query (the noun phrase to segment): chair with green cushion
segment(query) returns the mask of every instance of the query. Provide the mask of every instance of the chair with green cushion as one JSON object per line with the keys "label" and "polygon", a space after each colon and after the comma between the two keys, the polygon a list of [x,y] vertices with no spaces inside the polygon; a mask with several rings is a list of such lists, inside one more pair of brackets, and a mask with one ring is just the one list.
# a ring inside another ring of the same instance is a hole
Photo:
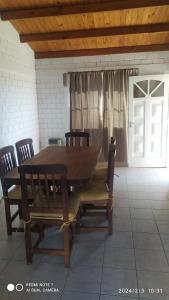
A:
{"label": "chair with green cushion", "polygon": [[[71,227],[72,223],[76,223],[79,207],[79,200],[74,193],[69,197],[67,182],[67,170],[66,166],[58,164],[52,165],[21,165],[19,169],[21,180],[21,184],[23,200],[23,216],[25,224],[25,241],[27,264],[32,263],[32,258],[34,253],[54,255],[59,255],[64,257],[64,262],[66,267],[69,267],[70,263],[70,255],[72,234]],[[47,226],[57,226],[63,231],[64,241],[64,245],[63,249],[55,249],[38,247],[44,236],[44,231]],[[40,233],[38,240],[32,246],[31,227],[36,223]],[[27,189],[31,185],[33,197],[33,202],[32,206],[28,206]],[[58,185],[59,187],[59,193],[58,190]]]}
{"label": "chair with green cushion", "polygon": [[[115,154],[116,148],[114,144],[110,144],[109,147],[108,160],[108,164],[107,173],[105,179],[93,180],[87,185],[80,189],[78,193],[78,197],[80,201],[81,208],[81,217],[88,215],[92,215],[96,216],[97,215],[103,214],[107,217],[108,225],[106,226],[79,226],[78,228],[80,232],[97,230],[98,231],[108,231],[111,235],[112,231],[112,221],[113,199],[113,188],[114,170]],[[96,210],[101,208],[104,212],[98,211],[100,212],[91,212],[91,208]]]}
{"label": "chair with green cushion", "polygon": [[[0,149],[0,176],[3,194],[4,201],[5,205],[5,213],[6,217],[7,231],[8,235],[12,235],[12,232],[23,231],[24,231],[23,227],[21,227],[13,226],[13,223],[19,214],[20,220],[22,217],[22,198],[21,189],[20,185],[15,186],[14,187],[12,183],[7,185],[5,181],[5,176],[15,168],[17,167],[16,159],[14,151],[14,146],[10,145]],[[33,202],[32,201],[32,195],[30,191],[29,191],[28,195],[29,199],[29,203]],[[13,213],[11,208],[15,206],[19,208]]]}
{"label": "chair with green cushion", "polygon": [[[102,179],[102,180],[106,177],[107,169],[108,162],[104,163],[106,162],[102,163],[100,163],[98,167],[96,169],[93,175],[93,179],[96,180]],[[111,143],[112,144],[116,145],[116,141],[114,137],[111,137],[110,141]]]}

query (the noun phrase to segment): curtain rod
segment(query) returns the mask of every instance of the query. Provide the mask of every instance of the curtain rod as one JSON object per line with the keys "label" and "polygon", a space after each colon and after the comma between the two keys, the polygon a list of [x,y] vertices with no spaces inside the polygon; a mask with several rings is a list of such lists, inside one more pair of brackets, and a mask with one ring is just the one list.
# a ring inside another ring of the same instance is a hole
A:
{"label": "curtain rod", "polygon": [[122,68],[118,69],[108,69],[94,70],[83,71],[71,72],[64,73],[65,75],[68,74],[69,75],[77,73],[85,73],[94,72],[92,73],[97,72],[112,71],[116,71],[119,70],[117,71],[124,70],[131,70],[136,69],[134,70],[139,70],[139,68]]}
{"label": "curtain rod", "polygon": [[95,73],[93,72],[97,73],[96,72],[102,73],[106,71],[114,71],[129,70],[127,71],[135,70],[135,71],[137,75],[139,71],[139,68],[124,68],[122,69],[112,69],[104,70],[106,69],[91,71],[85,71],[75,72],[71,72],[63,73],[63,84],[64,86],[68,86],[68,82],[70,81],[70,75],[75,74],[90,73]]}

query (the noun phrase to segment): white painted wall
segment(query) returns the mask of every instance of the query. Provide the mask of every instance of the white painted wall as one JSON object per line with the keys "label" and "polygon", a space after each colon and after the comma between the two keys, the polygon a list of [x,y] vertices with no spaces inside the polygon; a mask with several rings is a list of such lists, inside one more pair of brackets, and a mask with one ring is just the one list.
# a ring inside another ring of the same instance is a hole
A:
{"label": "white painted wall", "polygon": [[36,87],[35,64],[33,51],[26,45],[22,45],[19,41],[19,36],[15,30],[10,24],[9,22],[2,22],[0,19],[0,147],[11,144],[13,144],[18,140],[23,138],[32,137],[34,141],[35,152],[36,150],[37,152],[39,141],[38,137],[39,135],[37,106]]}
{"label": "white painted wall", "polygon": [[39,132],[38,119],[37,104],[36,87],[35,64],[33,51],[26,45],[22,45],[19,41],[19,36],[15,30],[9,22],[2,22],[0,19],[0,148],[4,146],[12,144],[13,145],[20,139],[29,137],[33,138],[35,151],[37,153],[39,146]]}
{"label": "white painted wall", "polygon": [[134,67],[139,68],[139,75],[169,73],[169,51],[165,52],[140,53],[130,54],[110,55],[73,58],[50,59],[36,60],[37,91],[39,115],[40,137],[40,147],[43,148],[48,144],[48,137],[60,137],[64,138],[64,133],[69,130],[69,88],[63,86],[63,73],[78,71],[97,70]]}

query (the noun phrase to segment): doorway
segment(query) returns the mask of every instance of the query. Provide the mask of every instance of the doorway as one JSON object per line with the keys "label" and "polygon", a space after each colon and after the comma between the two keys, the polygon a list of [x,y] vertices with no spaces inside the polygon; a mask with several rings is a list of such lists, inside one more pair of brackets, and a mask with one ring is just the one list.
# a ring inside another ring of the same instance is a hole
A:
{"label": "doorway", "polygon": [[165,167],[166,165],[167,132],[168,108],[168,87],[169,75],[160,75],[134,76],[129,78],[129,146],[128,159],[130,167]]}

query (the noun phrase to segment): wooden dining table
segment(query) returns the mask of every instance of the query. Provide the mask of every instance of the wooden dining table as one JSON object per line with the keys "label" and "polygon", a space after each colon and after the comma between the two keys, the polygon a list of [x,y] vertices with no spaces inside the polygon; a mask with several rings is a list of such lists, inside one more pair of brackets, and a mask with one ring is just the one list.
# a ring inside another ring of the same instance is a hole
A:
{"label": "wooden dining table", "polygon": [[[67,179],[70,185],[80,185],[84,184],[91,178],[96,166],[99,153],[98,149],[91,147],[76,147],[54,146],[48,146],[33,157],[31,159],[24,162],[25,165],[37,165],[42,164],[46,165],[53,164],[64,164],[67,168]],[[20,184],[20,175],[18,171],[18,168],[14,168],[12,171],[8,172],[4,178],[6,185],[16,185]]]}

